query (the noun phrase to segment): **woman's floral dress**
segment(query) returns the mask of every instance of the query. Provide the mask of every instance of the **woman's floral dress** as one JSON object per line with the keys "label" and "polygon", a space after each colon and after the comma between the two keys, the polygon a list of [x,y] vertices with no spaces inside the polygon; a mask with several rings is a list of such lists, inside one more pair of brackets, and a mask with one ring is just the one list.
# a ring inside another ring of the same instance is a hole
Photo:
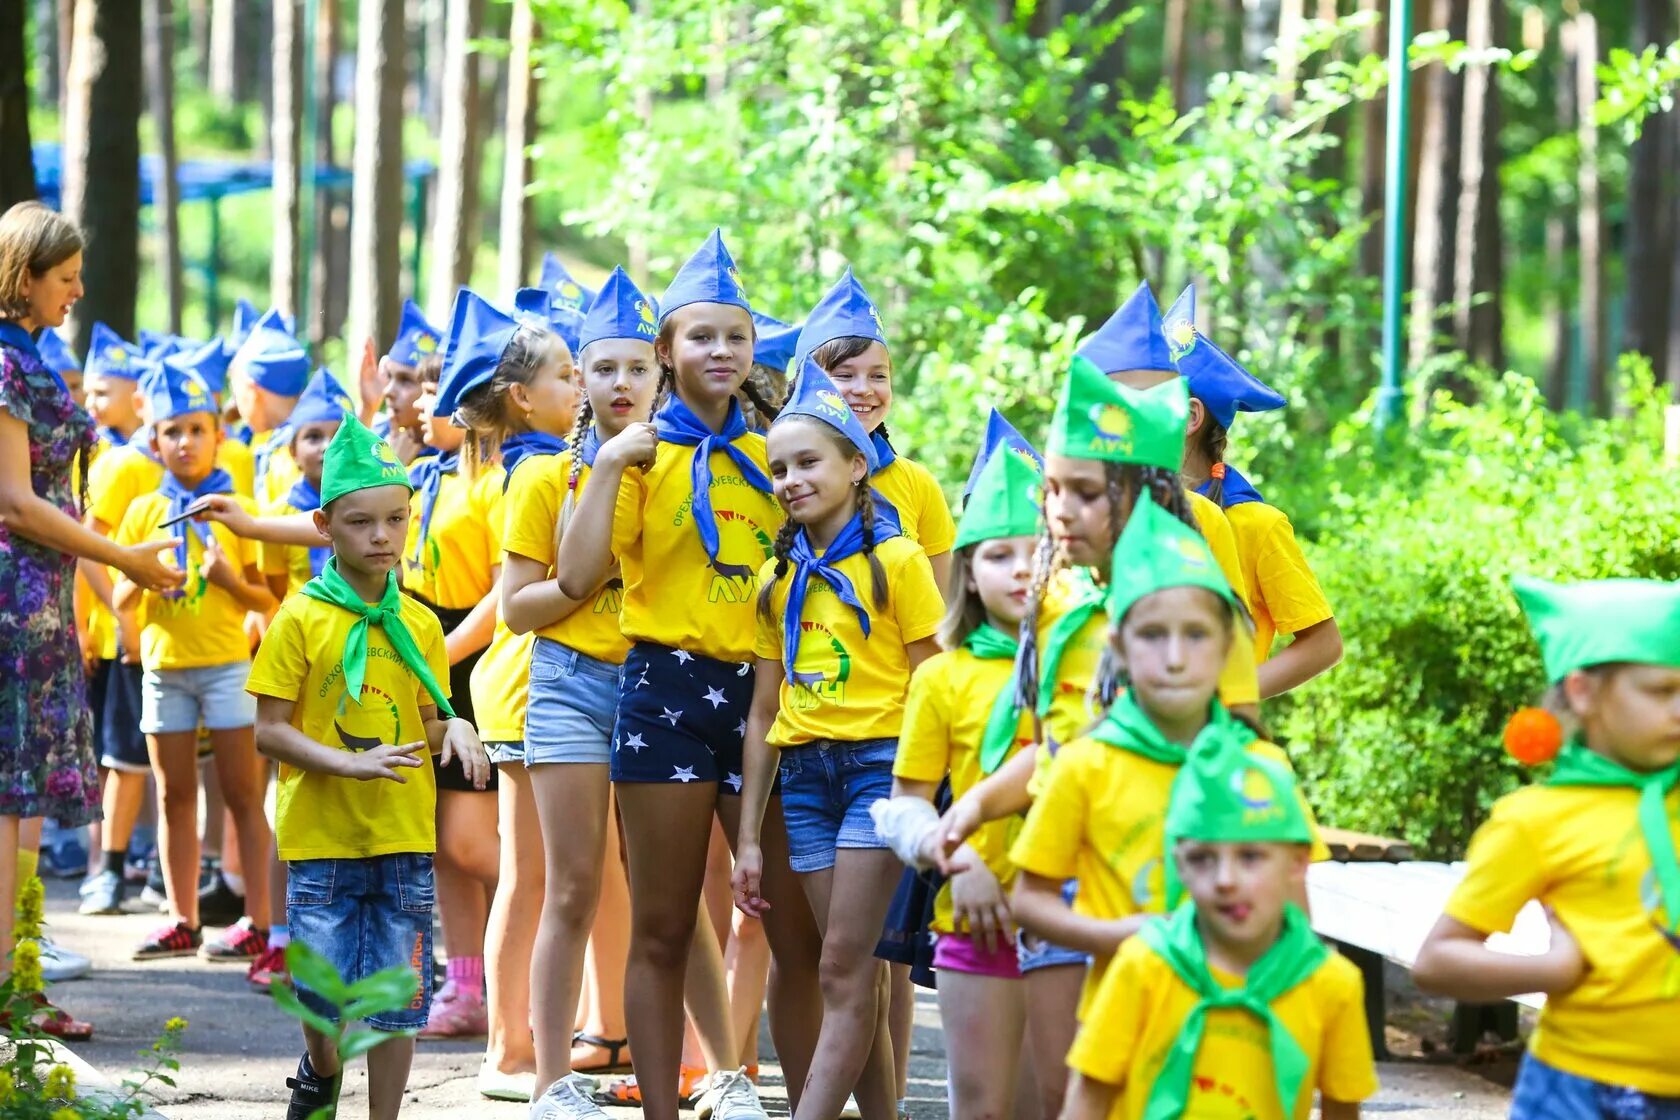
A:
{"label": "woman's floral dress", "polygon": [[[0,523],[0,816],[56,818],[64,826],[79,826],[102,817],[87,688],[75,626],[73,600],[76,558],[10,533]],[[43,365],[27,335],[13,324],[0,321],[0,408],[28,425],[32,483],[35,493],[73,518],[80,517],[73,479],[73,460],[86,460],[93,443],[94,426],[88,414],[71,400],[60,379]]]}

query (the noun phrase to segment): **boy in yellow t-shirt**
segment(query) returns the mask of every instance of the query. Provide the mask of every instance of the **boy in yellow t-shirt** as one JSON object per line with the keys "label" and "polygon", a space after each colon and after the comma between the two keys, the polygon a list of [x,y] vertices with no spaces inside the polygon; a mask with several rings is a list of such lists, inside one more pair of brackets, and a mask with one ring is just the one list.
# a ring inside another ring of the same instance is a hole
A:
{"label": "boy in yellow t-shirt", "polygon": [[[1514,589],[1538,641],[1551,690],[1546,704],[1571,726],[1568,738],[1554,721],[1550,743],[1526,743],[1518,725],[1506,732],[1511,751],[1530,764],[1557,757],[1549,778],[1501,798],[1470,843],[1467,872],[1419,954],[1414,972],[1419,985],[1466,1001],[1491,1002],[1534,991],[1548,996],[1514,1088],[1511,1116],[1516,1120],[1555,1116],[1672,1116],[1680,1111],[1680,1063],[1676,1063],[1675,1028],[1680,1022],[1680,710],[1680,584],[1622,578],[1563,585],[1518,576]],[[1552,926],[1549,951],[1536,956],[1508,956],[1483,944],[1489,933],[1508,930],[1530,899],[1545,905]],[[1529,710],[1518,716],[1544,723],[1547,715]]]}
{"label": "boy in yellow t-shirt", "polygon": [[1252,753],[1239,738],[1224,736],[1198,745],[1175,786],[1164,824],[1169,854],[1191,898],[1164,920],[1151,921],[1125,943],[1098,989],[1067,1060],[1074,1074],[1062,1120],[1139,1120],[1146,1115],[1203,1120],[1308,1120],[1317,1090],[1324,1120],[1357,1120],[1360,1102],[1377,1090],[1360,973],[1316,938],[1295,899],[1303,894],[1308,851],[1315,832],[1287,766]]}
{"label": "boy in yellow t-shirt", "polygon": [[[413,1034],[427,1022],[431,992],[435,780],[422,751],[439,751],[444,766],[456,760],[480,788],[489,766],[472,725],[454,717],[447,700],[447,665],[441,628],[427,609],[399,591],[395,570],[406,534],[410,492],[407,476],[390,449],[353,416],[346,418],[326,453],[316,525],[333,541],[334,556],[303,590],[283,603],[258,654],[247,688],[257,699],[260,749],[281,764],[276,814],[278,849],[289,873],[288,916],[292,938],[327,959],[349,984],[387,968],[407,966],[415,971],[415,993],[408,1007],[367,1017],[369,1025],[394,1036],[369,1051],[369,1116],[397,1116],[414,1050]],[[305,1025],[306,1052],[290,1085],[292,1116],[335,1106],[344,1063],[329,1036]],[[318,993],[300,985],[298,994],[310,1011],[330,1019],[340,1013]]]}
{"label": "boy in yellow t-shirt", "polygon": [[[292,436],[288,448],[301,473],[282,499],[266,508],[266,514],[279,518],[320,509],[320,490],[325,451],[353,406],[348,394],[328,370],[320,369],[306,388],[287,423]],[[298,593],[309,580],[319,575],[331,551],[330,545],[306,546],[263,542],[259,547],[261,565],[275,598],[282,601]]]}
{"label": "boy in yellow t-shirt", "polygon": [[256,497],[262,506],[282,499],[298,475],[298,467],[280,438],[283,427],[310,377],[310,363],[303,344],[292,335],[283,316],[273,308],[258,319],[233,355],[228,370],[229,386],[243,422],[251,432],[250,449],[254,455]]}
{"label": "boy in yellow t-shirt", "polygon": [[[152,451],[165,470],[156,491],[139,497],[126,511],[113,539],[121,546],[176,537],[175,563],[188,577],[179,591],[148,593],[126,578],[116,580],[112,598],[118,611],[136,613],[142,671],[141,729],[146,735],[162,807],[158,846],[173,923],[150,936],[135,952],[136,959],[188,955],[201,950],[208,958],[242,960],[262,955],[269,923],[266,862],[270,833],[262,805],[260,774],[252,740],[253,706],[243,690],[250,665],[243,622],[247,613],[270,610],[274,602],[257,570],[254,545],[221,526],[207,526],[184,516],[203,496],[232,492],[232,478],[213,465],[221,431],[209,389],[196,375],[161,366],[144,380]],[[197,736],[200,725],[209,731],[224,801],[235,822],[247,881],[246,918],[215,943],[203,945],[199,924],[197,879],[199,870]]]}

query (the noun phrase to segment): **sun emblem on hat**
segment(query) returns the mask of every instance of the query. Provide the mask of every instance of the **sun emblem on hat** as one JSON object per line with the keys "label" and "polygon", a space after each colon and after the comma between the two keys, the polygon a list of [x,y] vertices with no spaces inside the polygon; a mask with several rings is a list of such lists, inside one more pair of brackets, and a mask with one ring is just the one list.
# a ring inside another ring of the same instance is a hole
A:
{"label": "sun emblem on hat", "polygon": [[886,334],[885,328],[877,308],[871,304],[869,307],[869,314],[876,327],[877,332],[884,338]]}
{"label": "sun emblem on hat", "polygon": [[120,346],[112,345],[105,352],[105,360],[111,364],[124,367],[128,362],[129,355],[125,349]]}
{"label": "sun emblem on hat", "polygon": [[653,309],[649,302],[645,299],[637,299],[635,302],[635,309],[644,323],[652,325],[656,323],[656,317]]}
{"label": "sun emblem on hat", "polygon": [[574,282],[570,280],[560,280],[556,286],[555,293],[559,299],[568,303],[576,304],[581,301],[582,293],[581,288]]}
{"label": "sun emblem on hat", "polygon": [[1274,805],[1274,793],[1272,784],[1260,769],[1253,767],[1245,767],[1232,778],[1233,791],[1236,792],[1244,808],[1252,812],[1263,812],[1271,810]]}
{"label": "sun emblem on hat", "polygon": [[744,297],[745,295],[745,289],[737,268],[732,263],[727,269],[727,273],[732,282]]}
{"label": "sun emblem on hat", "polygon": [[1199,546],[1197,542],[1183,538],[1173,538],[1168,544],[1187,565],[1204,569],[1208,563],[1208,555],[1205,549]]}
{"label": "sun emblem on hat", "polygon": [[415,350],[422,354],[429,354],[435,352],[438,346],[438,337],[428,333],[420,333],[415,340]]}
{"label": "sun emblem on hat", "polygon": [[1173,320],[1167,327],[1167,334],[1169,343],[1176,355],[1187,352],[1193,348],[1196,342],[1196,331],[1192,322],[1188,318]]}
{"label": "sun emblem on hat", "polygon": [[818,389],[814,395],[820,405],[839,414],[845,415],[850,412],[842,397],[830,390]]}
{"label": "sun emblem on hat", "polygon": [[1123,439],[1131,436],[1132,420],[1130,415],[1123,407],[1111,403],[1093,406],[1089,416],[1090,421],[1101,436],[1111,439]]}

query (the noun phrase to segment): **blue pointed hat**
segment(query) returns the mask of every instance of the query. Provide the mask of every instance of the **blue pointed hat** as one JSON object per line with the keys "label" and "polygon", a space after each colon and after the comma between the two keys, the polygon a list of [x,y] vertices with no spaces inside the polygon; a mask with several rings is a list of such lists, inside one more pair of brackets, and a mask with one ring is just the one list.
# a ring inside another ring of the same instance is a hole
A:
{"label": "blue pointed hat", "polygon": [[163,360],[163,365],[194,374],[202,380],[214,395],[219,397],[226,388],[226,375],[231,359],[223,339],[213,339],[194,349],[173,354]]}
{"label": "blue pointed hat", "polygon": [[44,365],[53,372],[61,374],[73,371],[80,372],[82,367],[69,347],[54,330],[48,329],[42,331],[36,342],[37,349]]}
{"label": "blue pointed hat", "polygon": [[101,375],[137,381],[149,366],[139,348],[129,343],[102,322],[95,322],[92,327],[86,363],[83,368],[87,376]]}
{"label": "blue pointed hat", "polygon": [[828,342],[845,337],[865,337],[887,346],[884,324],[874,304],[849,265],[845,273],[816,305],[800,332],[795,352],[795,368],[803,368],[803,359]]}
{"label": "blue pointed hat", "polygon": [[596,296],[583,322],[577,352],[596,342],[611,339],[630,339],[653,343],[657,335],[657,312],[651,300],[640,291],[622,267],[616,267]]}
{"label": "blue pointed hat", "polygon": [[299,398],[286,424],[294,431],[302,424],[322,422],[341,422],[353,409],[353,403],[348,393],[330,371],[323,367],[318,369]]}
{"label": "blue pointed hat", "polygon": [[751,307],[744,290],[737,267],[722,239],[721,229],[715,229],[680,269],[660,300],[659,319],[661,324],[675,311],[689,304],[707,302],[736,306],[751,312]]}
{"label": "blue pointed hat", "polygon": [[277,309],[270,309],[255,324],[236,352],[233,360],[258,386],[281,397],[297,397],[307,383],[312,368],[303,344],[293,336],[285,318]]}
{"label": "blue pointed hat", "polygon": [[260,311],[246,299],[241,297],[236,300],[230,329],[224,337],[224,341],[230,356],[236,351],[249,335],[251,330],[262,316]]}
{"label": "blue pointed hat", "polygon": [[579,349],[579,338],[584,316],[568,306],[556,303],[548,292],[541,288],[521,288],[515,294],[515,318],[539,326],[553,333],[564,342],[575,359]]}
{"label": "blue pointed hat", "polygon": [[1023,457],[1041,474],[1043,470],[1043,457],[1031,444],[997,409],[992,408],[988,417],[981,449],[974,462],[962,492],[962,500],[966,503],[988,461],[1000,449],[1007,448]]}
{"label": "blue pointed hat", "polygon": [[441,342],[441,333],[425,318],[420,309],[412,300],[404,299],[397,335],[385,356],[393,362],[406,367],[415,367],[425,357],[438,353]]}
{"label": "blue pointed hat", "polygon": [[1193,331],[1189,346],[1178,355],[1177,366],[1187,382],[1191,396],[1201,400],[1208,413],[1222,428],[1229,429],[1238,412],[1263,412],[1285,407],[1287,399],[1256,378],[1231,356],[1198,331]]}
{"label": "blue pointed hat", "polygon": [[520,327],[520,320],[497,308],[463,286],[457,293],[452,310],[435,410],[439,416],[451,416],[457,409],[463,394],[489,381],[497,368],[503,352]]}
{"label": "blue pointed hat", "polygon": [[779,371],[786,371],[792,362],[803,326],[786,324],[772,317],[754,311],[753,315],[756,331],[754,354],[754,363]]}
{"label": "blue pointed hat", "polygon": [[1143,282],[1101,327],[1084,342],[1076,352],[1109,375],[1132,370],[1143,370],[1176,373],[1160,313],[1147,282]]}
{"label": "blue pointed hat", "polygon": [[866,459],[871,475],[879,468],[879,457],[869,435],[825,372],[808,357],[789,393],[789,398],[778,413],[775,423],[794,417],[807,416],[823,421],[843,434]]}
{"label": "blue pointed hat", "polygon": [[1185,287],[1163,317],[1163,329],[1167,339],[1171,356],[1175,362],[1193,345],[1195,333],[1196,296],[1193,284]]}
{"label": "blue pointed hat", "polygon": [[547,292],[553,304],[569,308],[581,314],[590,306],[598,294],[576,280],[558,257],[553,252],[545,252],[541,264],[539,286]]}
{"label": "blue pointed hat", "polygon": [[204,412],[216,415],[218,411],[216,403],[207,385],[195,374],[167,365],[150,366],[140,385],[148,407],[150,422],[154,425],[178,416],[195,412]]}

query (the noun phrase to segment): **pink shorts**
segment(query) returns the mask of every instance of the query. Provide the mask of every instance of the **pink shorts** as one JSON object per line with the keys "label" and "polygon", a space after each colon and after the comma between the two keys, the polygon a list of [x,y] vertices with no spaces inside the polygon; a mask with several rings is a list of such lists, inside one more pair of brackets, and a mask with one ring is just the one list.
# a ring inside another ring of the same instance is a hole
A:
{"label": "pink shorts", "polygon": [[1018,964],[1016,949],[1013,938],[1000,938],[1001,946],[996,952],[988,952],[982,942],[967,935],[942,933],[937,936],[933,966],[936,971],[948,970],[967,974],[1008,979],[1019,979],[1021,974]]}

